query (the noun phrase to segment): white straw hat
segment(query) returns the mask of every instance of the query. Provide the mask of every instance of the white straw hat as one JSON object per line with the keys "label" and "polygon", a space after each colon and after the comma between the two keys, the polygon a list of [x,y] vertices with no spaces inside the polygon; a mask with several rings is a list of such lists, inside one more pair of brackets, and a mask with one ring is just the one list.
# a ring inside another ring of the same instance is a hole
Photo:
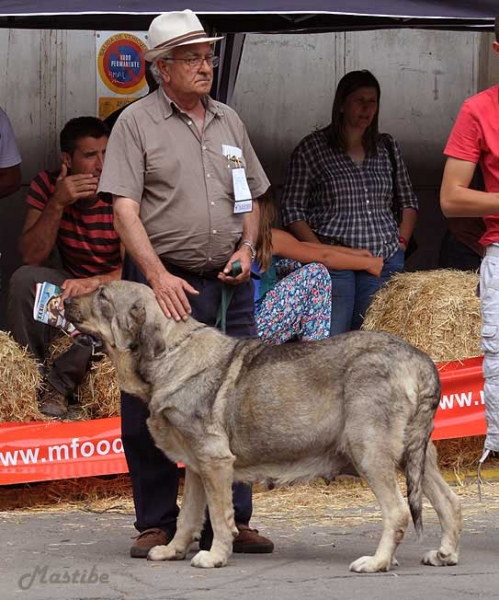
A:
{"label": "white straw hat", "polygon": [[223,37],[208,37],[197,16],[191,10],[187,9],[183,11],[175,11],[159,14],[151,23],[148,33],[148,38],[150,49],[144,52],[144,58],[150,62],[175,47],[191,44],[202,43],[206,42],[211,43],[223,39]]}

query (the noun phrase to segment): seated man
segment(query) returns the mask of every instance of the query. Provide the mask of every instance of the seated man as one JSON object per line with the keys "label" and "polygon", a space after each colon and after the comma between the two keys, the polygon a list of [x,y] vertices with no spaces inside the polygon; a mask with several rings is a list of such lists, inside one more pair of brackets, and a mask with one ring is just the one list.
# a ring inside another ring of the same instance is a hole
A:
{"label": "seated man", "polygon": [[[121,277],[121,256],[119,239],[114,229],[112,205],[99,198],[96,193],[101,173],[109,132],[108,127],[99,119],[92,117],[78,117],[70,120],[61,131],[60,140],[62,164],[58,174],[43,170],[32,180],[27,197],[28,209],[21,237],[20,248],[24,265],[13,274],[10,283],[7,313],[8,325],[15,340],[27,347],[43,365],[46,361],[48,347],[56,329],[33,320],[33,309],[36,283],[47,281],[58,285],[64,290],[63,298],[93,291],[101,284]],[[41,412],[52,417],[62,417],[68,412],[68,398],[83,378],[88,368],[92,350],[84,336],[76,336],[75,341],[69,349],[56,358],[50,370],[45,367],[45,383],[40,405]]]}

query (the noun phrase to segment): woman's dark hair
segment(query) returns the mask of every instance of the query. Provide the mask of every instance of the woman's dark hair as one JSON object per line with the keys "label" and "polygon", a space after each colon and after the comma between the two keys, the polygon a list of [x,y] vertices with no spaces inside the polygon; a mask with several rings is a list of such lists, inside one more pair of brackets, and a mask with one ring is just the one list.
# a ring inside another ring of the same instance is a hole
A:
{"label": "woman's dark hair", "polygon": [[377,94],[378,104],[378,108],[372,122],[364,133],[363,140],[363,145],[366,155],[371,156],[377,154],[377,146],[379,134],[378,129],[379,103],[381,92],[379,83],[374,75],[369,70],[361,70],[357,71],[352,71],[343,76],[337,85],[332,111],[332,119],[330,125],[323,129],[328,137],[329,144],[334,148],[346,150],[346,145],[343,132],[343,114],[342,109],[347,96],[361,88],[366,87],[375,89]]}

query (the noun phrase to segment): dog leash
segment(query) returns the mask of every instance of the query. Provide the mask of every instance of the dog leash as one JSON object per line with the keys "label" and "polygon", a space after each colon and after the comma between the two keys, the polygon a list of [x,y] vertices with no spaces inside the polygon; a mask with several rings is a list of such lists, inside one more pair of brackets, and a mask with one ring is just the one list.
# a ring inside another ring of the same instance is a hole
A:
{"label": "dog leash", "polygon": [[[221,332],[226,333],[226,321],[227,311],[235,291],[235,286],[229,284],[223,283],[222,286],[221,302],[218,311],[215,327],[220,327]],[[242,271],[241,261],[237,260],[232,263],[232,267],[230,272],[228,275],[232,277],[237,277]]]}

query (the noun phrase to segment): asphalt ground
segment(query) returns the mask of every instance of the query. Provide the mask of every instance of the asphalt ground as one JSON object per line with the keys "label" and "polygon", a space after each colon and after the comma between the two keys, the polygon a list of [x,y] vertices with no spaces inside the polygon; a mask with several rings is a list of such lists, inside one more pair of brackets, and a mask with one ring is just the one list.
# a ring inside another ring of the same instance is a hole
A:
{"label": "asphalt ground", "polygon": [[4,556],[0,564],[0,599],[5,600],[23,599],[32,600],[231,600],[384,599],[388,598],[453,600],[499,598],[499,482],[489,482],[482,487],[482,502],[479,502],[475,483],[453,486],[463,503],[464,525],[460,565],[441,568],[423,566],[420,561],[426,550],[437,547],[440,533],[435,513],[427,503],[424,510],[425,534],[423,542],[418,542],[411,526],[397,553],[400,565],[388,573],[359,575],[349,572],[348,565],[359,556],[372,553],[377,545],[381,530],[381,518],[375,499],[365,486],[336,487],[330,491],[320,486],[255,494],[253,525],[275,542],[275,552],[270,555],[233,555],[225,569],[202,570],[191,567],[189,561],[159,563],[129,558],[128,554],[134,533],[132,503],[118,501],[103,508],[97,505],[73,506],[64,505],[41,509],[2,511],[0,517]]}

